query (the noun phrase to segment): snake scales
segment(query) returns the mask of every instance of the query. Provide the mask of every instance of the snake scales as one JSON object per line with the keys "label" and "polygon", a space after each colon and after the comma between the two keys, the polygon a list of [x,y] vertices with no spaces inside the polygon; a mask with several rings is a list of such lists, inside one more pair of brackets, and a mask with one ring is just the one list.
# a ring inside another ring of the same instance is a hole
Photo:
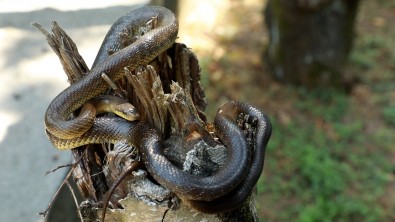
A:
{"label": "snake scales", "polygon": [[[178,22],[172,12],[162,7],[142,7],[129,13],[116,21],[107,34],[92,68],[82,79],[64,90],[50,103],[45,116],[45,123],[47,134],[51,142],[59,149],[70,149],[84,145],[94,143],[126,141],[131,145],[138,147],[146,168],[156,181],[178,195],[191,206],[200,211],[208,213],[215,213],[227,211],[238,207],[251,193],[261,173],[263,166],[265,148],[271,134],[271,125],[267,115],[255,107],[239,102],[229,102],[220,107],[214,122],[216,134],[228,149],[228,158],[224,166],[212,175],[204,177],[189,174],[176,167],[164,156],[161,136],[155,129],[140,121],[132,122],[119,117],[96,117],[97,111],[94,106],[83,104],[90,104],[90,100],[102,94],[108,87],[107,83],[101,78],[101,73],[106,73],[114,82],[121,77],[124,67],[132,69],[148,63],[172,45],[177,37],[178,29]],[[149,31],[129,45],[121,43],[121,35],[124,31],[143,25],[153,17],[157,17],[157,24],[155,28]],[[248,146],[242,130],[237,124],[237,119],[241,113],[255,118],[257,122],[253,146]],[[70,114],[84,106],[79,115],[73,119],[69,119]],[[109,55],[110,51],[115,53]]]}

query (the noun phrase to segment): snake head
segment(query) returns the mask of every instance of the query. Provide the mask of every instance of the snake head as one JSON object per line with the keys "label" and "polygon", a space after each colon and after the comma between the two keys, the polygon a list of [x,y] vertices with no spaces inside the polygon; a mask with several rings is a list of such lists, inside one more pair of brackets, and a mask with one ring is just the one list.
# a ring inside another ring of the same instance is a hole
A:
{"label": "snake head", "polygon": [[123,103],[115,106],[114,113],[119,116],[129,121],[134,121],[139,119],[140,117],[140,116],[137,110],[134,106],[129,103]]}

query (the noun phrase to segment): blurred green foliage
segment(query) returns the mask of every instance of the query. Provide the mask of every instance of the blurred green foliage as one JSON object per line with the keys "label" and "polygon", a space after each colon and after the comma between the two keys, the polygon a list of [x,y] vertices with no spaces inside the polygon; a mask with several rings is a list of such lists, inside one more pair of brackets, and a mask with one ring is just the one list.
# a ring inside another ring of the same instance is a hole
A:
{"label": "blurred green foliage", "polygon": [[[268,73],[260,68],[258,63],[248,63],[257,60],[253,55],[258,47],[247,47],[255,32],[248,33],[248,40],[232,43],[227,39],[223,46],[227,52],[217,61],[209,55],[203,60],[202,67],[203,73],[210,73],[209,77],[203,80],[208,90],[209,112],[212,117],[220,104],[231,99],[240,100],[259,106],[270,115],[273,127],[273,132],[267,148],[263,173],[257,185],[258,192],[256,202],[260,221],[298,221],[302,222],[317,221],[395,221],[395,75],[395,27],[394,18],[395,2],[391,0],[371,1],[361,3],[360,16],[357,20],[357,35],[344,72],[346,77],[350,77],[352,85],[348,94],[334,89],[321,89],[309,90],[304,88],[278,84],[269,77],[265,77]],[[235,59],[232,52],[246,57]]]}
{"label": "blurred green foliage", "polygon": [[[268,147],[266,169],[270,169],[269,175],[264,175],[258,183],[258,191],[262,196],[271,198],[261,200],[264,202],[268,201],[272,205],[283,206],[274,219],[278,221],[383,221],[386,217],[381,208],[377,203],[385,191],[385,185],[391,175],[391,165],[385,154],[394,143],[394,138],[388,134],[390,129],[382,129],[371,135],[367,136],[365,131],[366,123],[363,119],[352,119],[353,115],[350,105],[350,99],[347,95],[334,90],[318,90],[310,91],[300,89],[289,89],[297,94],[298,99],[294,103],[295,111],[301,116],[287,124],[282,124],[273,119],[273,135]],[[393,122],[395,115],[395,108],[383,110]],[[270,221],[270,218],[261,218],[262,221]],[[351,117],[352,121],[346,121]]]}

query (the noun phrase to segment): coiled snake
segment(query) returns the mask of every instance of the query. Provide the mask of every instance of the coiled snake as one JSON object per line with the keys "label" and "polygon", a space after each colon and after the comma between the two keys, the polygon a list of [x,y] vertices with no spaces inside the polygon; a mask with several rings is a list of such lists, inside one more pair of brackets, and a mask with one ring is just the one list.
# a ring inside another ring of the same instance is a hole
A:
{"label": "coiled snake", "polygon": [[[142,7],[120,18],[111,28],[104,41],[91,71],[83,78],[60,93],[48,107],[45,117],[45,122],[47,134],[51,142],[59,149],[70,149],[87,144],[107,142],[114,143],[122,140],[127,142],[131,145],[138,147],[146,168],[156,181],[176,194],[197,210],[208,213],[215,213],[227,211],[238,207],[251,193],[261,173],[263,167],[265,148],[271,134],[271,125],[267,115],[257,108],[241,102],[229,102],[220,107],[214,122],[215,132],[228,149],[228,158],[224,166],[212,175],[207,177],[192,175],[176,167],[164,156],[161,136],[155,129],[140,121],[132,122],[119,117],[96,117],[96,109],[92,106],[84,107],[76,118],[68,119],[70,114],[106,90],[109,86],[101,77],[101,73],[106,73],[113,81],[121,78],[124,67],[132,69],[148,63],[172,45],[177,37],[178,27],[178,22],[172,12],[162,7]],[[157,27],[147,32],[133,43],[125,47],[120,42],[120,34],[125,30],[129,30],[136,26],[141,26],[153,17],[157,18]],[[257,120],[254,145],[248,147],[245,136],[236,122],[240,114],[249,115]],[[113,55],[108,55],[110,51],[114,51]]]}

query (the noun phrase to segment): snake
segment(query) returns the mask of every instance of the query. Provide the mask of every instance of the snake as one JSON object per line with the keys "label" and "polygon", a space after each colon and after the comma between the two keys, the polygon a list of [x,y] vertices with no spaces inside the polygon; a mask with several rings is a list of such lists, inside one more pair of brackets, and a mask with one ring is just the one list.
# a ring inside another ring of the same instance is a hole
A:
{"label": "snake", "polygon": [[253,146],[252,157],[247,174],[237,187],[229,193],[221,197],[211,201],[187,201],[187,204],[198,211],[211,214],[226,212],[237,208],[245,202],[252,192],[263,170],[266,147],[271,136],[272,130],[272,126],[268,115],[262,111],[257,107],[244,103],[236,101],[231,101],[221,106],[218,113],[222,112],[235,122],[240,114],[247,115],[257,120]]}
{"label": "snake", "polygon": [[[145,65],[170,47],[174,42],[177,36],[178,30],[178,22],[173,13],[164,7],[141,7],[123,16],[113,24],[100,49],[98,59],[99,63],[93,66],[91,70],[81,79],[68,87],[52,100],[46,111],[44,121],[47,132],[59,138],[66,139],[74,138],[83,134],[92,126],[96,115],[94,107],[81,110],[78,118],[69,119],[70,114],[77,110],[88,101],[96,96],[103,93],[108,87],[108,83],[100,76],[104,73],[108,75],[111,80],[115,81],[122,77],[124,68],[128,67],[131,71],[140,66]],[[135,27],[143,26],[155,17],[157,21],[156,27],[146,33],[131,44],[123,48],[122,42],[123,36]],[[108,55],[110,50],[116,52]]]}
{"label": "snake", "polygon": [[[65,89],[51,103],[46,111],[45,122],[47,135],[54,146],[61,150],[66,150],[94,143],[114,143],[122,141],[138,148],[145,166],[152,177],[160,184],[176,194],[189,205],[199,211],[207,213],[216,213],[228,211],[236,208],[248,198],[262,171],[266,146],[271,134],[271,125],[268,116],[257,108],[245,103],[233,101],[227,103],[220,107],[214,120],[215,133],[228,149],[227,160],[224,165],[210,176],[193,175],[182,170],[167,159],[163,152],[163,141],[161,135],[156,129],[141,121],[131,121],[124,118],[113,116],[106,116],[96,117],[98,111],[92,103],[92,99],[103,93],[108,87],[101,77],[101,73],[105,73],[113,80],[120,79],[124,67],[134,68],[146,64],[172,45],[177,37],[178,23],[173,13],[165,8],[152,6],[139,8],[127,14],[116,21],[105,38],[98,55],[91,70],[79,81]],[[157,17],[157,26],[126,47],[120,43],[123,34],[134,27],[143,25],[153,17]],[[248,145],[243,131],[237,124],[237,119],[240,114],[250,115],[258,119],[254,147]],[[70,114],[82,107],[80,113],[76,118],[70,119]]]}

